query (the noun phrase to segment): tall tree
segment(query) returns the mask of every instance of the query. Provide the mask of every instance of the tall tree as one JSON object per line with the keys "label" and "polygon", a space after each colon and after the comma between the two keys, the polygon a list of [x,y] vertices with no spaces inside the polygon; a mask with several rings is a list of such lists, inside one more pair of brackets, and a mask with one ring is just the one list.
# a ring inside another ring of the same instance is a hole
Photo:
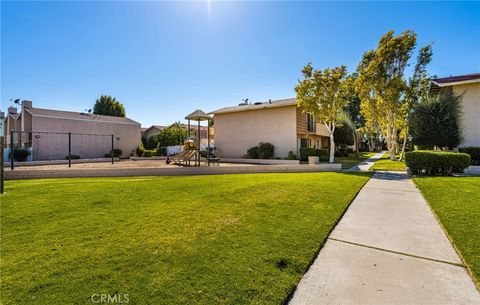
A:
{"label": "tall tree", "polygon": [[155,136],[158,147],[162,148],[167,146],[183,144],[186,138],[186,130],[184,126],[180,122],[176,122],[166,129],[161,130],[159,134]]}
{"label": "tall tree", "polygon": [[405,104],[408,109],[405,118],[400,121],[400,130],[401,128],[400,136],[403,140],[402,149],[400,154],[399,161],[402,161],[405,151],[407,139],[410,133],[409,130],[409,120],[412,112],[415,106],[428,98],[430,83],[429,75],[426,69],[426,67],[431,61],[433,53],[431,44],[421,48],[418,55],[413,74],[409,79],[405,97]]}
{"label": "tall tree", "polygon": [[97,99],[95,103],[93,108],[93,112],[94,114],[114,116],[120,117],[124,117],[126,116],[125,111],[123,104],[116,100],[116,98],[106,95],[101,95],[101,97]]}
{"label": "tall tree", "polygon": [[395,37],[393,31],[390,31],[381,37],[376,50],[365,53],[358,69],[359,75],[356,82],[356,87],[363,103],[374,104],[367,108],[376,110],[366,115],[367,120],[375,118],[386,140],[391,161],[395,159],[397,144],[399,125],[405,117],[409,107],[404,106],[405,100],[403,97],[407,88],[407,84],[404,77],[404,73],[412,53],[416,44],[416,34],[412,31],[406,31]]}
{"label": "tall tree", "polygon": [[324,124],[329,131],[330,141],[330,155],[329,162],[334,164],[335,146],[334,136],[335,128],[339,120],[340,113],[348,102],[347,93],[349,87],[351,83],[347,78],[347,71],[345,66],[336,67],[331,69],[327,68],[323,70],[314,70],[311,64],[307,64],[302,70],[304,79],[299,81],[295,88],[296,94],[297,104],[306,112],[313,114],[315,118]]}
{"label": "tall tree", "polygon": [[[354,86],[349,86],[347,93],[349,101],[345,107],[344,110],[348,116],[348,120],[349,126],[352,130],[354,142],[354,151],[357,152],[359,147],[360,141],[357,131],[358,130],[365,125],[365,119],[361,112],[360,106],[361,102],[359,95],[356,91]],[[356,79],[359,75],[357,73],[353,73],[349,76],[351,84],[354,84]]]}

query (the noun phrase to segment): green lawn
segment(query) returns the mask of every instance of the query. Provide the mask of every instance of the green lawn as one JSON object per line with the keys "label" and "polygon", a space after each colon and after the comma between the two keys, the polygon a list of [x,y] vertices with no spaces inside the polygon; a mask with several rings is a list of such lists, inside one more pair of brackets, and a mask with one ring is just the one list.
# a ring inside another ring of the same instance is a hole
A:
{"label": "green lawn", "polygon": [[[404,161],[398,162],[400,161],[391,161],[389,158],[389,154],[385,153],[378,161],[374,163],[372,167],[370,167],[370,170],[394,171],[404,171],[406,170],[406,166]],[[398,160],[398,154],[396,157],[397,157]]]}
{"label": "green lawn", "polygon": [[131,304],[253,304],[282,304],[299,281],[335,223],[369,176],[364,174],[326,173],[305,173],[301,174],[256,174],[177,177],[96,178],[6,181],[6,193],[1,199],[1,304],[91,304],[91,294],[127,294]]}
{"label": "green lawn", "polygon": [[420,177],[413,179],[430,205],[437,215],[445,229],[464,258],[480,288],[480,177]]}

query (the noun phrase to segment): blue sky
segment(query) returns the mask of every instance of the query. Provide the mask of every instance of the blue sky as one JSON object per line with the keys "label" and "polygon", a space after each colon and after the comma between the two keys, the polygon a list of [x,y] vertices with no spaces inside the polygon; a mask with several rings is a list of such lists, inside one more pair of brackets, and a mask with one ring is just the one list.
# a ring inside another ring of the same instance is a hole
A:
{"label": "blue sky", "polygon": [[388,30],[402,31],[410,28],[418,33],[418,45],[433,42],[434,57],[429,67],[429,73],[444,76],[480,72],[480,2],[215,2],[1,2],[1,109],[7,109],[11,98],[31,99],[36,107],[78,111],[91,108],[96,98],[102,94],[113,95],[125,105],[128,116],[147,126],[154,124],[165,124],[180,120],[197,108],[207,111],[236,104],[244,97],[254,101],[292,97],[302,66],[311,61],[317,69],[344,64],[353,72],[364,51],[374,48],[380,36]]}

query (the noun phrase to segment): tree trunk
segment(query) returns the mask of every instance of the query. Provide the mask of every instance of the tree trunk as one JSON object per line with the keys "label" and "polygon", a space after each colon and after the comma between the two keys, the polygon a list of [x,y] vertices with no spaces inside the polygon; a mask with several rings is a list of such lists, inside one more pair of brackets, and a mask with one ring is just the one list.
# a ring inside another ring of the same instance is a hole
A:
{"label": "tree trunk", "polygon": [[387,148],[389,153],[389,157],[391,161],[394,161],[395,159],[396,138],[396,136],[395,138],[396,132],[395,128],[391,127],[387,129]]}
{"label": "tree trunk", "polygon": [[358,146],[356,132],[354,129],[353,134],[354,143],[353,152],[357,153],[358,151]]}
{"label": "tree trunk", "polygon": [[370,134],[369,145],[369,152],[373,152],[374,149],[373,138]]}
{"label": "tree trunk", "polygon": [[404,137],[402,148],[401,153],[400,151],[399,161],[402,161],[405,153],[407,140],[407,137]]}
{"label": "tree trunk", "polygon": [[334,134],[333,130],[330,134],[330,152],[329,163],[334,163],[335,145],[334,138]]}

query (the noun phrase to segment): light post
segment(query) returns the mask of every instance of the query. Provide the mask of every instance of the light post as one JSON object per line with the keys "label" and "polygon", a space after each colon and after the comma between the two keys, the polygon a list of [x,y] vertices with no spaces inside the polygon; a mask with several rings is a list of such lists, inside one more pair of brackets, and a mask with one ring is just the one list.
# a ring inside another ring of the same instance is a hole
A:
{"label": "light post", "polygon": [[24,122],[25,121],[24,116],[23,101],[17,98],[18,99],[13,100],[14,99],[10,99],[10,101],[13,101],[14,104],[17,104],[21,106],[21,131],[19,139],[20,141],[21,146],[23,149],[24,143],[23,145],[23,140]]}
{"label": "light post", "polygon": [[[36,151],[36,155],[34,156],[33,146],[33,142],[32,145],[32,162],[34,159],[34,157],[38,160],[39,160],[38,157],[40,155],[40,140],[41,136],[38,134],[33,137],[37,140],[36,147],[37,147]],[[38,156],[36,156],[37,154]]]}
{"label": "light post", "polygon": [[410,145],[410,151],[414,150],[413,149],[412,143],[413,139],[413,136],[411,135],[409,135],[408,138]]}

